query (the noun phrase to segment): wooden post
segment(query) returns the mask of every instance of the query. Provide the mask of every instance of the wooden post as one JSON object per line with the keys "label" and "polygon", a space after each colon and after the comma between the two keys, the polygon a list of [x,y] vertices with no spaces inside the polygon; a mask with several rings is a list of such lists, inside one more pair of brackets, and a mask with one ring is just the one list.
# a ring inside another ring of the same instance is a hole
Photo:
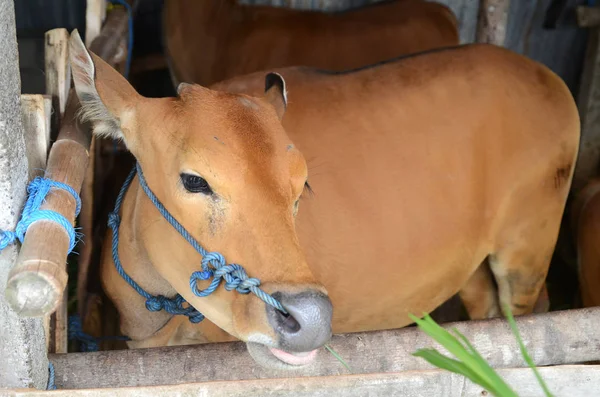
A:
{"label": "wooden post", "polygon": [[581,78],[579,95],[577,101],[581,117],[582,128],[580,142],[580,149],[572,184],[572,189],[575,194],[582,189],[588,182],[590,178],[600,174],[600,9],[596,7],[587,7],[579,6],[577,10],[577,17],[579,26],[589,28],[588,45]]}
{"label": "wooden post", "polygon": [[85,43],[88,48],[98,35],[99,36],[102,29],[102,24],[106,16],[106,0],[86,0],[86,22],[85,39]]}
{"label": "wooden post", "polygon": [[36,95],[21,95],[21,102],[22,120],[25,134],[26,152],[28,160],[28,169],[29,181],[37,176],[42,176],[46,167],[47,156],[50,143],[50,138],[48,129],[50,114],[46,112],[46,100],[43,95],[34,94]]}
{"label": "wooden post", "polygon": [[69,35],[66,29],[58,28],[46,32],[45,37],[45,68],[46,94],[51,96],[56,103],[53,104],[55,109],[56,119],[55,128],[59,125],[60,119],[64,113],[68,95],[71,85],[71,77],[70,64],[68,56],[68,45]]}
{"label": "wooden post", "polygon": [[[46,93],[52,97],[54,111],[53,136],[57,135],[60,123],[64,115],[69,92],[71,85],[71,75],[68,48],[69,50],[69,35],[66,29],[58,28],[46,32],[45,49],[45,63]],[[66,353],[68,348],[67,325],[68,320],[67,311],[67,304],[68,298],[67,294],[63,294],[62,300],[57,309],[50,317],[50,327],[48,348],[49,353]]]}
{"label": "wooden post", "polygon": [[480,4],[478,21],[476,37],[476,41],[480,43],[486,43],[503,46],[505,41],[507,23],[510,0],[480,0]]}

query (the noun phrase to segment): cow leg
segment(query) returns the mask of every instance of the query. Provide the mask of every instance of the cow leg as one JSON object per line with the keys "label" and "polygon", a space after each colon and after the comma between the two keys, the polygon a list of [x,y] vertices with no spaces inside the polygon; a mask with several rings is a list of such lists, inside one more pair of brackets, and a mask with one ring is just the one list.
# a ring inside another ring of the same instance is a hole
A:
{"label": "cow leg", "polygon": [[509,245],[495,254],[489,257],[490,267],[497,283],[499,299],[502,305],[508,305],[514,315],[531,314],[539,302],[541,306],[544,311],[543,295],[540,303],[540,294],[545,287],[545,282],[554,246],[555,239],[547,238],[547,233],[534,234],[532,230],[529,238],[524,238],[514,241]]}
{"label": "cow leg", "polygon": [[460,291],[459,295],[469,315],[472,320],[496,317],[500,315],[500,309],[497,290],[487,258],[476,270]]}

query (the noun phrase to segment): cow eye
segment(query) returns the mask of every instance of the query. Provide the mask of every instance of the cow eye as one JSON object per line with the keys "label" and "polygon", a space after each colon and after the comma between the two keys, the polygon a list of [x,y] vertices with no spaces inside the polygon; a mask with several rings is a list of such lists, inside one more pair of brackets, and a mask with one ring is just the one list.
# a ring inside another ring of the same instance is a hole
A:
{"label": "cow eye", "polygon": [[188,192],[193,193],[200,193],[209,195],[213,193],[211,188],[207,181],[203,178],[197,175],[188,174],[182,173],[180,176],[183,185]]}

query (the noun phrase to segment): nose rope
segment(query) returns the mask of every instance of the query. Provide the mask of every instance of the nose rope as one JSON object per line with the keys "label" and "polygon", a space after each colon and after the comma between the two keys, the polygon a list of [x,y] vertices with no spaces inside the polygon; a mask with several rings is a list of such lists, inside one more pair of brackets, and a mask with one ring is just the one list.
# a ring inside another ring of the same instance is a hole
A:
{"label": "nose rope", "polygon": [[[249,277],[243,267],[237,264],[227,264],[224,257],[219,252],[207,252],[190,233],[172,216],[148,186],[140,166],[138,162],[129,174],[118,195],[113,212],[109,214],[108,225],[113,230],[112,247],[112,255],[115,266],[122,278],[142,296],[146,299],[146,308],[150,311],[157,311],[164,310],[170,314],[187,316],[192,323],[198,323],[204,319],[203,315],[191,305],[178,293],[173,299],[161,295],[155,296],[148,293],[127,274],[123,268],[118,253],[120,218],[119,214],[124,196],[137,172],[142,189],[161,214],[202,257],[201,264],[201,271],[196,271],[191,274],[189,284],[192,291],[197,297],[206,297],[216,291],[222,281],[227,291],[236,291],[242,294],[252,293],[268,304],[285,313],[287,312],[278,300],[259,288],[260,283],[258,279]],[[204,281],[213,278],[208,287],[204,289],[199,289],[197,284],[200,280]],[[182,306],[186,303],[187,307]]]}

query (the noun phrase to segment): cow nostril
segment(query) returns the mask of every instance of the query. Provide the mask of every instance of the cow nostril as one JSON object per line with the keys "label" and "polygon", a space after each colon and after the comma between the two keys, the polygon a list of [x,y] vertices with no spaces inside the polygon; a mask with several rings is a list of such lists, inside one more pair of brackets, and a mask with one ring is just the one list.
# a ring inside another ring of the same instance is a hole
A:
{"label": "cow nostril", "polygon": [[285,332],[290,333],[296,333],[300,331],[301,327],[297,320],[290,314],[281,312],[282,311],[277,310],[277,320],[280,326]]}
{"label": "cow nostril", "polygon": [[298,352],[305,352],[313,350],[323,345],[331,336],[332,305],[328,297],[319,291],[311,290],[306,290],[299,293],[290,294],[282,293],[278,291],[272,294],[273,298],[277,299],[285,309],[286,313],[280,312],[272,306],[267,305],[268,320],[278,336],[279,348],[289,351]]}

